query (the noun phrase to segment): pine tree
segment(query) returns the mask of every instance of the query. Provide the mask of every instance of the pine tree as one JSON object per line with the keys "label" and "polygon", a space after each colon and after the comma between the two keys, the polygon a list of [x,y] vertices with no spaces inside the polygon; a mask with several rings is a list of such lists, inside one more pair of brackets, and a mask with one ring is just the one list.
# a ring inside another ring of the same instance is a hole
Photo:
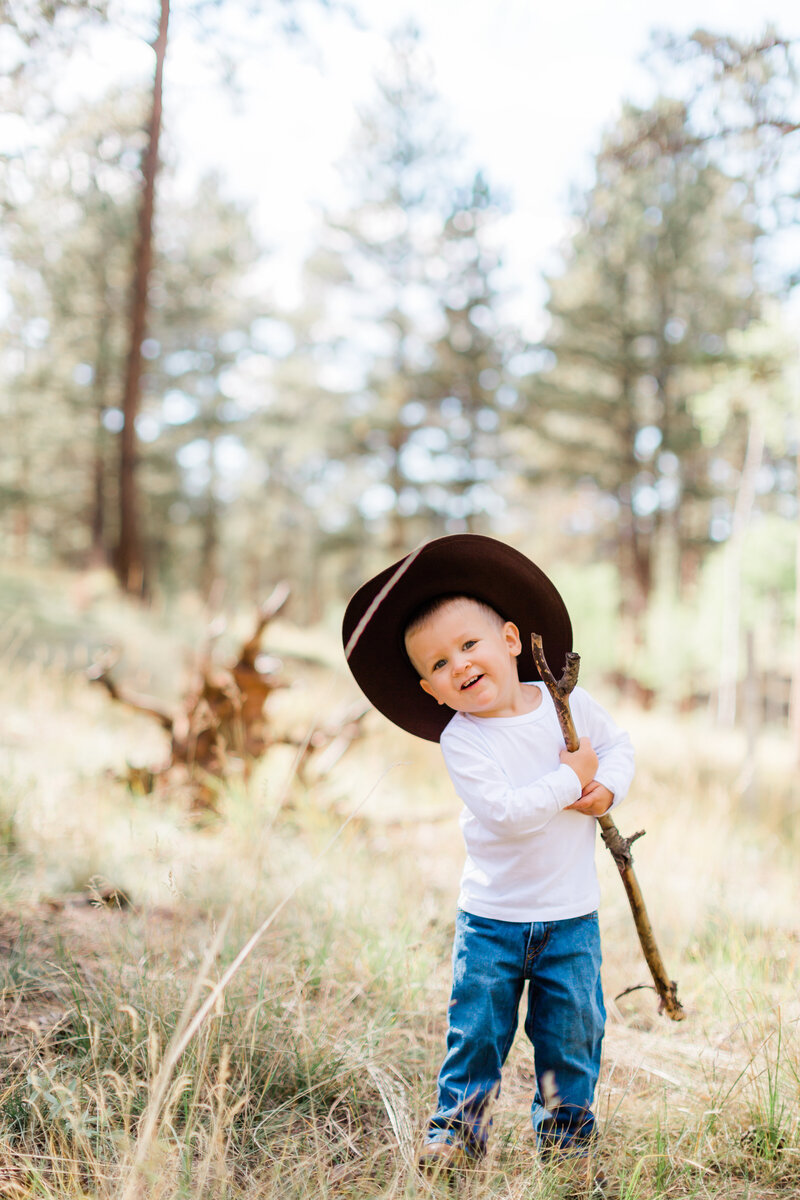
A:
{"label": "pine tree", "polygon": [[[163,215],[158,227],[151,283],[151,337],[145,347],[147,367],[142,380],[140,435],[146,437],[141,469],[146,547],[160,578],[191,585],[207,596],[215,581],[233,567],[233,554],[224,552],[227,512],[240,495],[240,464],[245,464],[244,432],[249,414],[242,374],[253,351],[251,328],[263,309],[251,292],[250,273],[262,257],[244,206],[226,197],[218,176],[209,175],[200,182],[190,203],[165,196]],[[182,573],[176,567],[192,549]]]}
{"label": "pine tree", "polygon": [[562,274],[549,278],[551,327],[542,347],[553,365],[530,380],[528,416],[552,447],[543,468],[566,482],[589,476],[600,493],[614,500],[613,539],[622,573],[625,613],[638,625],[653,587],[657,545],[666,539],[673,568],[690,575],[708,544],[709,502],[708,455],[695,424],[689,401],[723,353],[727,330],[745,326],[758,311],[753,279],[753,249],[758,230],[743,204],[747,188],[686,148],[676,154],[670,150],[686,120],[681,105],[666,103],[658,126],[673,133],[663,141],[640,137],[637,152],[621,160],[614,151],[620,141],[633,142],[633,129],[648,128],[650,115],[628,108],[597,159],[597,181],[581,203],[579,228],[568,249]]}
{"label": "pine tree", "polygon": [[127,352],[122,386],[119,474],[119,526],[113,561],[118,580],[123,590],[134,595],[143,595],[147,587],[142,535],[138,478],[138,445],[136,422],[141,403],[141,381],[144,345],[150,316],[149,295],[152,261],[157,179],[161,165],[159,147],[162,123],[164,67],[168,40],[170,8],[169,0],[159,0],[157,31],[152,43],[155,54],[153,80],[146,126],[146,141],[141,158],[141,173],[137,210],[137,233],[132,253]]}
{"label": "pine tree", "polygon": [[482,173],[477,173],[470,187],[459,191],[445,225],[440,258],[447,272],[442,282],[441,292],[446,322],[444,333],[434,344],[435,359],[431,372],[431,397],[448,440],[443,454],[448,480],[447,510],[453,517],[469,531],[480,531],[503,505],[504,471],[510,452],[503,438],[506,410],[516,398],[508,377],[508,359],[518,346],[518,337],[499,314],[500,297],[494,280],[501,264],[499,249],[489,240],[493,223],[501,210]]}
{"label": "pine tree", "polygon": [[[327,215],[318,250],[308,264],[305,314],[300,314],[298,342],[313,356],[331,414],[326,436],[348,467],[347,488],[354,526],[361,521],[378,530],[388,552],[398,554],[424,536],[479,524],[497,468],[494,440],[497,436],[496,396],[504,381],[503,359],[509,339],[497,318],[494,273],[499,260],[489,230],[499,209],[484,178],[465,179],[457,164],[457,141],[445,121],[416,32],[407,30],[393,40],[393,56],[379,82],[377,99],[362,118],[361,129],[342,171],[353,203]],[[337,396],[325,383],[338,377],[343,382]]]}
{"label": "pine tree", "polygon": [[108,511],[113,499],[112,434],[106,426],[109,410],[117,403],[116,384],[122,360],[128,251],[133,230],[139,97],[129,93],[111,96],[76,111],[50,127],[50,137],[18,163],[10,162],[2,182],[3,244],[11,309],[4,331],[6,380],[11,406],[6,416],[9,443],[16,446],[8,468],[18,472],[14,495],[18,550],[28,540],[30,552],[40,554],[47,547],[68,562],[105,561],[109,545]]}
{"label": "pine tree", "polygon": [[[125,358],[130,254],[134,238],[141,97],[112,95],[70,114],[37,153],[26,155],[24,178],[9,170],[5,179],[3,237],[11,311],[0,339],[9,409],[2,415],[2,440],[11,448],[0,479],[13,527],[12,547],[41,558],[50,556],[73,565],[108,564],[117,538],[119,440],[123,426],[119,383]],[[242,207],[223,197],[218,179],[202,180],[191,203],[179,203],[166,193],[150,280],[151,331],[143,346],[142,404],[136,426],[141,478],[144,549],[162,580],[168,577],[170,559],[191,564],[191,572],[176,570],[177,581],[206,589],[217,572],[224,514],[236,491],[230,464],[236,453],[237,431],[250,410],[237,407],[238,371],[250,348],[250,326],[263,307],[246,289],[246,276],[260,255]],[[206,473],[191,461],[203,448],[207,458]]]}

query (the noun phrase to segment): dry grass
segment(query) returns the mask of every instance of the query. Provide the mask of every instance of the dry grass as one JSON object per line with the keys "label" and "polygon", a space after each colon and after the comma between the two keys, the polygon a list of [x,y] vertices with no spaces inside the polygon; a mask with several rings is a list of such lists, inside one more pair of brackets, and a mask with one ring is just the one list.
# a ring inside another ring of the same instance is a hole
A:
{"label": "dry grass", "polygon": [[[0,754],[0,1140],[0,1197],[196,1198],[333,1197],[356,1200],[450,1196],[454,1185],[419,1178],[412,1167],[416,1139],[432,1102],[443,1041],[453,906],[461,857],[455,803],[433,746],[416,745],[375,718],[371,735],[342,760],[333,776],[304,788],[291,778],[291,755],[273,755],[248,789],[231,787],[218,822],[198,829],[177,803],[134,796],[113,776],[128,757],[159,757],[159,734],[118,710],[58,663],[6,654]],[[600,848],[608,1024],[599,1100],[607,1167],[625,1200],[655,1197],[787,1200],[800,1194],[799,926],[796,913],[797,791],[785,742],[775,734],[762,745],[757,791],[739,795],[743,749],[737,736],[715,734],[703,720],[623,713],[638,743],[640,767],[631,803],[618,813],[622,829],[648,828],[635,857],[654,923],[689,1017],[679,1026],[658,1017],[651,991],[617,995],[646,978],[614,866]],[[487,1162],[455,1185],[463,1197],[557,1200],[567,1183],[537,1166],[526,1118],[533,1085],[528,1047],[519,1039],[507,1067]],[[317,678],[285,696],[286,719],[311,719],[332,694]],[[210,995],[210,1010],[180,1056],[172,1053],[191,1013]],[[274,913],[274,919],[223,990],[218,985],[248,939]],[[122,908],[85,902],[107,882],[131,900]]]}

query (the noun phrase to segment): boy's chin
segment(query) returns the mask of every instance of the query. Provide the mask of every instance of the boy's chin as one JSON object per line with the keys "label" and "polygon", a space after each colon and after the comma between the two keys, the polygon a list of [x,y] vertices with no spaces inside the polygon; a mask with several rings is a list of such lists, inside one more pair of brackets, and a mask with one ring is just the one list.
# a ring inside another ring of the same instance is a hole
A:
{"label": "boy's chin", "polygon": [[471,713],[475,711],[475,705],[471,704],[467,698],[455,697],[454,698],[440,702],[445,708],[453,712],[458,712]]}
{"label": "boy's chin", "polygon": [[493,707],[486,703],[482,704],[465,700],[458,703],[458,707],[455,710],[466,714],[478,716],[483,715],[485,709]]}

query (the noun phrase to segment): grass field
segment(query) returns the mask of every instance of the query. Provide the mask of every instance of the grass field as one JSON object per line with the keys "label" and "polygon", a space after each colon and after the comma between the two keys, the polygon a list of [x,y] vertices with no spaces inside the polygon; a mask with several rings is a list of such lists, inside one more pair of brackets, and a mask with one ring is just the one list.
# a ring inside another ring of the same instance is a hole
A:
{"label": "grass field", "polygon": [[[270,752],[248,787],[234,783],[220,796],[219,815],[199,824],[175,798],[135,795],[119,778],[127,760],[158,762],[165,749],[158,729],[112,704],[79,673],[80,623],[36,654],[33,635],[8,621],[3,639],[0,756],[0,1197],[352,1198],[466,1196],[557,1199],[566,1181],[537,1165],[526,1116],[534,1086],[529,1048],[520,1036],[506,1068],[488,1158],[472,1173],[451,1182],[420,1178],[412,1166],[419,1133],[433,1100],[444,1035],[453,911],[461,859],[456,802],[433,746],[413,742],[377,718],[329,776],[300,785],[285,747]],[[788,741],[776,730],[762,734],[756,778],[745,780],[743,740],[712,728],[705,717],[616,710],[635,738],[639,767],[631,798],[617,815],[623,833],[646,827],[635,861],[662,950],[688,1015],[680,1025],[658,1016],[652,990],[624,991],[648,980],[616,869],[599,844],[608,1023],[598,1101],[606,1169],[625,1200],[654,1197],[796,1198],[800,1193],[800,919],[797,914],[798,790]],[[308,668],[276,703],[276,721],[305,726],[352,693],[344,675]],[[136,620],[164,675],[181,666],[172,631]],[[300,635],[276,626],[275,639],[288,648]],[[262,926],[261,936],[234,972],[238,953]],[[100,902],[110,887],[119,899]]]}

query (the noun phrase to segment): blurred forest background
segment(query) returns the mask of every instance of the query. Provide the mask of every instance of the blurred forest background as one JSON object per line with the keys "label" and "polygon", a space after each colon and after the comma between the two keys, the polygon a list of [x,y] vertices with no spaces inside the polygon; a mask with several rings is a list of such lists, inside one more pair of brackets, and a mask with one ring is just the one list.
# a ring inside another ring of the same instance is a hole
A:
{"label": "blurred forest background", "polygon": [[[0,533],[6,570],[51,567],[114,575],[121,591],[154,601],[190,591],[236,608],[254,605],[279,578],[291,582],[293,620],[310,624],[333,612],[369,572],[429,537],[460,530],[487,531],[519,545],[551,570],[575,609],[584,655],[649,701],[655,688],[681,704],[709,701],[728,724],[737,714],[737,680],[759,677],[765,714],[786,721],[799,651],[796,593],[799,415],[794,287],[797,278],[798,108],[795,53],[774,28],[752,43],[717,34],[655,38],[650,57],[663,91],[646,111],[625,105],[597,148],[594,182],[574,199],[570,237],[546,283],[546,331],[535,343],[523,335],[498,284],[504,254],[495,229],[507,205],[484,172],[464,174],[460,131],[449,126],[420,36],[400,27],[341,170],[350,202],[320,213],[316,243],[303,268],[301,303],[283,310],[270,301],[270,248],[259,243],[247,211],[217,174],[206,176],[189,202],[173,185],[180,158],[161,97],[172,23],[190,20],[219,56],[220,87],[234,77],[242,42],[225,35],[248,17],[233,4],[129,11],[75,2],[5,6],[3,106],[17,143],[2,160],[2,464]],[[155,47],[153,79],[70,107],[56,84],[75,49],[110,21],[122,22]],[[304,42],[306,6],[285,4],[251,22],[253,54]],[[274,187],[288,164],[271,164]]]}
{"label": "blurred forest background", "polygon": [[[221,169],[193,184],[168,73],[172,54],[187,43],[213,74],[215,95],[237,96],[242,76],[314,51],[332,21],[367,22],[346,0],[0,1],[0,666],[0,1195],[15,1200],[239,1200],[453,1196],[445,1182],[418,1178],[414,1148],[432,1103],[445,1032],[452,912],[462,860],[457,799],[446,785],[437,746],[410,739],[364,708],[344,665],[338,631],[346,598],[366,577],[428,538],[458,530],[488,533],[518,546],[546,569],[568,601],[585,680],[632,731],[638,762],[630,821],[649,830],[635,854],[653,925],[688,1018],[676,1026],[657,1014],[614,864],[600,849],[607,1031],[598,1100],[609,1171],[623,1200],[795,1200],[800,1186],[800,932],[797,927],[800,712],[800,375],[798,368],[800,105],[797,44],[772,27],[748,39],[725,31],[654,35],[648,53],[653,102],[623,104],[597,144],[591,177],[574,189],[564,244],[554,246],[546,276],[515,292],[503,232],[515,204],[477,164],[440,93],[424,37],[408,22],[396,28],[300,270],[294,301],[276,283],[282,256]],[[506,1200],[564,1200],[568,1181],[540,1169],[530,1135],[531,1061],[520,1038],[505,1072],[490,1154],[462,1193]],[[102,95],[75,77],[106,54],[121,78]],[[280,189],[306,153],[298,143],[292,161],[264,160],[264,189]],[[138,88],[123,81],[136,45],[144,66]],[[112,704],[95,679],[148,715]]]}

